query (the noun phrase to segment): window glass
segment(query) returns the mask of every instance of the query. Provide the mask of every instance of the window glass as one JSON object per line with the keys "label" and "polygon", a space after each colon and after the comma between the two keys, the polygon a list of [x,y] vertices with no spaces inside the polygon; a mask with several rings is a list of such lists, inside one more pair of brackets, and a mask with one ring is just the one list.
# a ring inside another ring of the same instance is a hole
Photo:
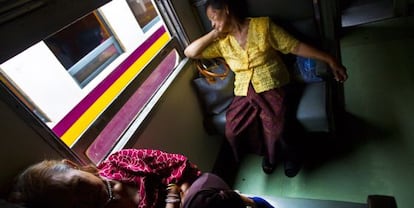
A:
{"label": "window glass", "polygon": [[127,2],[135,17],[141,27],[145,31],[147,31],[152,25],[156,23],[159,19],[157,12],[151,0],[127,0]]}
{"label": "window glass", "polygon": [[94,78],[110,63],[122,53],[121,49],[115,38],[109,32],[106,25],[101,21],[97,12],[93,12],[44,40],[45,43],[64,67],[80,86],[83,87],[89,83]]}

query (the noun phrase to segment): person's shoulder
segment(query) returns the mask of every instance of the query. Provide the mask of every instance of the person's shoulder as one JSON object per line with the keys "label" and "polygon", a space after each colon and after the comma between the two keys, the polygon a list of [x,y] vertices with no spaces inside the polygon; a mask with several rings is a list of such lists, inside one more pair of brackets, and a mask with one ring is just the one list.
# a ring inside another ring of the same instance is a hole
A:
{"label": "person's shoulder", "polygon": [[250,19],[253,28],[254,26],[255,30],[262,31],[263,33],[267,33],[265,32],[268,31],[269,28],[271,23],[272,23],[270,18],[266,16],[262,16],[264,17],[255,17]]}

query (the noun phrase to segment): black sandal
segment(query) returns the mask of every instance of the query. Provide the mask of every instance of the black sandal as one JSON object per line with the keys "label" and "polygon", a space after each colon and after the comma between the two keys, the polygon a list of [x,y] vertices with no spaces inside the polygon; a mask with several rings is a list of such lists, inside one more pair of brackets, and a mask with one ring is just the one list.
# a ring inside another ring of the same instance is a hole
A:
{"label": "black sandal", "polygon": [[262,163],[262,167],[263,171],[267,174],[269,174],[273,173],[274,169],[275,169],[275,165],[270,163],[271,162],[267,159],[269,158],[263,157]]}
{"label": "black sandal", "polygon": [[290,177],[295,177],[299,172],[301,168],[302,164],[298,161],[289,160],[289,159],[284,161],[284,171],[286,176],[292,178]]}

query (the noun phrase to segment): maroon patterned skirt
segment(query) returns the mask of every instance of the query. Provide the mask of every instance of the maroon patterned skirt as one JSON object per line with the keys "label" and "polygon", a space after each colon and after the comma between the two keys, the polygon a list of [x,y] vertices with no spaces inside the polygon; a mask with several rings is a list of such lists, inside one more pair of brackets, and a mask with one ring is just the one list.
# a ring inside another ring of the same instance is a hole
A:
{"label": "maroon patterned skirt", "polygon": [[284,103],[285,97],[285,93],[282,88],[278,88],[260,93],[256,93],[250,84],[247,96],[236,96],[227,111],[226,118],[226,137],[230,144],[238,161],[243,153],[254,153],[260,155],[267,156],[270,163],[276,164],[277,142],[281,137],[285,121],[285,107]]}

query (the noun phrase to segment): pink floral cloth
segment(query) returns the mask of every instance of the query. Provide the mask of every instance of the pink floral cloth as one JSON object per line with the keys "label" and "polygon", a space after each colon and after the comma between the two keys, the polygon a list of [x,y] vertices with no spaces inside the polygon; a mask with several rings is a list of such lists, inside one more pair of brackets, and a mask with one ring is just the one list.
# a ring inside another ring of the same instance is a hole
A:
{"label": "pink floral cloth", "polygon": [[137,185],[140,198],[140,201],[138,205],[139,208],[151,208],[163,206],[165,197],[163,194],[165,194],[164,190],[169,183],[181,183],[185,181],[190,182],[194,181],[197,177],[201,175],[201,171],[184,156],[179,154],[167,153],[159,150],[143,149],[124,149],[111,155],[104,161],[98,165],[99,173],[102,177],[123,182]]}

